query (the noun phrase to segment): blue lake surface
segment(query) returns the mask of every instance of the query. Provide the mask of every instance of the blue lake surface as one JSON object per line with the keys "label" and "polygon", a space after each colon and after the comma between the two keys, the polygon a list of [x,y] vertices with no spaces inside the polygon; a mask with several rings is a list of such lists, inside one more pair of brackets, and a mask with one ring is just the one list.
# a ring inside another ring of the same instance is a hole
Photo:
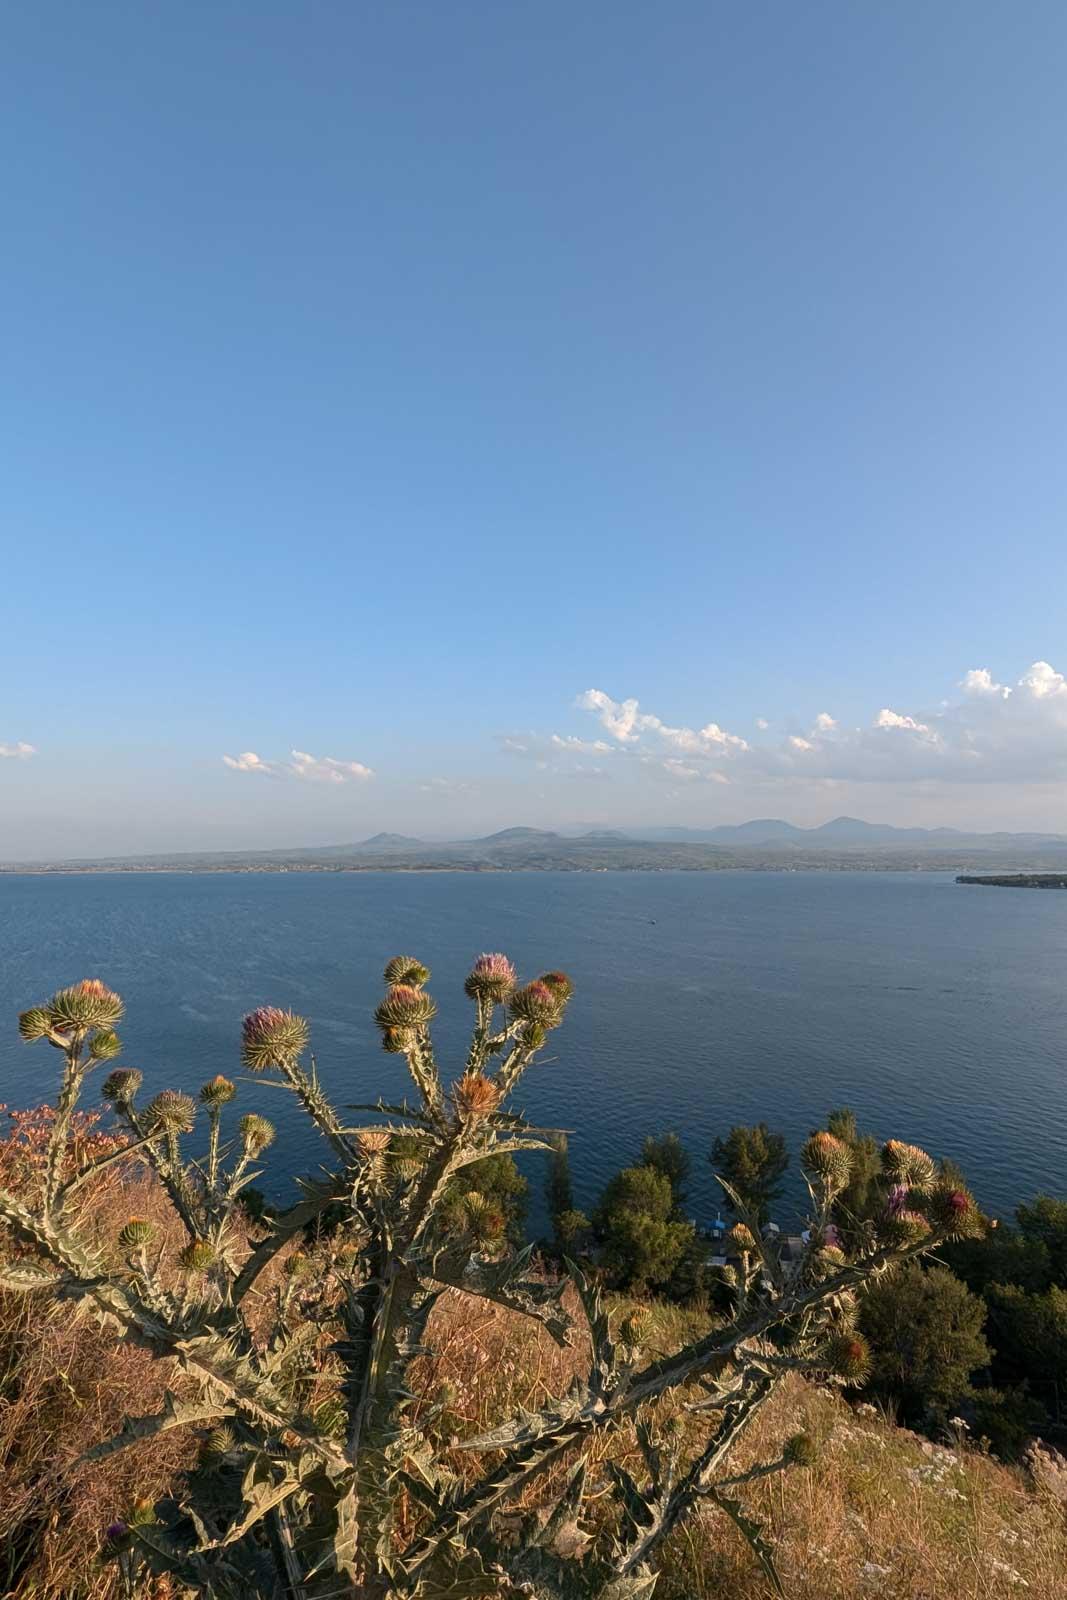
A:
{"label": "blue lake surface", "polygon": [[[399,1097],[409,1088],[402,1061],[381,1051],[371,1018],[387,957],[414,953],[433,969],[438,1057],[457,1076],[472,1011],[460,987],[471,961],[482,950],[505,950],[526,976],[563,966],[577,984],[566,1022],[522,1084],[517,1102],[536,1122],[568,1129],[577,1203],[588,1206],[609,1174],[635,1157],[645,1133],[676,1129],[693,1155],[690,1210],[703,1221],[714,1215],[719,1196],[706,1158],[711,1140],[737,1122],[765,1121],[797,1143],[835,1107],[847,1102],[870,1131],[917,1142],[962,1164],[984,1205],[1004,1215],[1041,1188],[1067,1196],[1067,893],[967,888],[938,873],[709,873],[0,876],[0,1099],[15,1108],[50,1098],[57,1057],[47,1046],[20,1043],[15,1013],[82,976],[101,976],[126,998],[123,1061],[145,1071],[145,1090],[196,1086],[220,1070],[237,1077],[240,1015],[260,1003],[290,1006],[309,1017],[321,1079],[338,1103]],[[280,1129],[263,1184],[279,1202],[293,1198],[292,1175],[316,1169],[327,1152],[286,1094],[257,1079],[243,1083],[231,1111],[262,1110]],[[542,1225],[542,1168],[535,1157],[523,1165],[531,1180],[531,1225]],[[100,1104],[94,1077],[86,1103]]]}

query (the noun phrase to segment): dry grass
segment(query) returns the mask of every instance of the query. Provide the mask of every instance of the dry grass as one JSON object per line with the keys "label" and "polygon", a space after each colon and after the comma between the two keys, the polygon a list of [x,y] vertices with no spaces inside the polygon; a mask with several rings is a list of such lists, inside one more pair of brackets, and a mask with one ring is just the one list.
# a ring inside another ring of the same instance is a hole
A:
{"label": "dry grass", "polygon": [[[823,1442],[818,1464],[740,1491],[750,1512],[767,1525],[790,1600],[1021,1600],[1067,1600],[1067,1536],[1062,1505],[1024,1476],[967,1448],[944,1451],[797,1380],[780,1389],[738,1451],[738,1466],[777,1455],[783,1437],[802,1429]],[[196,1452],[197,1439],[174,1432],[89,1466],[77,1464],[82,1451],[120,1428],[124,1416],[154,1410],[174,1373],[144,1352],[120,1346],[88,1321],[75,1325],[40,1297],[0,1295],[0,1594],[28,1600],[112,1600],[115,1569],[96,1565],[101,1529],[137,1495],[161,1496]],[[486,1429],[521,1405],[538,1406],[559,1394],[584,1361],[584,1349],[559,1350],[533,1323],[449,1290],[434,1313],[429,1342],[437,1353],[417,1363],[416,1386],[430,1400],[447,1394],[447,1407],[435,1428],[455,1470],[474,1475],[479,1459],[448,1444]],[[657,1600],[770,1600],[772,1592],[742,1539],[721,1513],[711,1510],[675,1534],[665,1551]],[[102,1182],[87,1200],[81,1225],[106,1248],[131,1213],[173,1228],[166,1201],[143,1169],[135,1166]],[[649,1354],[668,1353],[704,1326],[699,1314],[658,1305],[646,1343]],[[0,1182],[24,1181],[36,1159],[33,1133],[26,1124],[0,1148]],[[631,1434],[591,1444],[591,1480],[607,1451],[641,1471]],[[84,1125],[86,1141],[100,1137],[92,1124]],[[607,1502],[593,1500],[594,1519]]]}

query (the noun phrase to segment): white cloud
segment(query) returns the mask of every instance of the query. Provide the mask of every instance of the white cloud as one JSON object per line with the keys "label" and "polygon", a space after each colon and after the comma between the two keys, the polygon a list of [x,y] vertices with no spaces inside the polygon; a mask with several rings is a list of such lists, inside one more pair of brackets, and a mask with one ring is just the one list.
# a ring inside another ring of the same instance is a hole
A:
{"label": "white cloud", "polygon": [[878,714],[874,722],[875,727],[881,729],[901,729],[928,735],[933,734],[930,726],[907,715],[899,714],[888,708],[883,708]]}
{"label": "white cloud", "polygon": [[0,758],[22,760],[28,759],[37,753],[36,747],[23,741],[12,744],[0,744]]}
{"label": "white cloud", "polygon": [[276,769],[274,764],[265,762],[254,752],[246,751],[237,756],[224,755],[222,759],[225,765],[233,770],[249,773],[257,773],[263,775],[273,775]]}
{"label": "white cloud", "polygon": [[964,676],[961,685],[968,694],[979,695],[994,695],[1005,699],[1012,693],[1011,689],[995,682],[990,671],[984,668],[970,669]]}
{"label": "white cloud", "polygon": [[309,780],[337,784],[354,781],[363,782],[373,777],[372,769],[357,761],[346,761],[327,756],[318,759],[306,752],[292,750],[288,770],[296,777]]}
{"label": "white cloud", "polygon": [[729,754],[746,750],[750,747],[743,738],[725,731],[717,722],[711,721],[698,730],[667,725],[656,715],[640,712],[637,699],[616,702],[602,690],[590,689],[579,695],[576,703],[579,708],[595,712],[604,728],[618,741],[626,746],[636,744],[644,734],[649,734],[687,755]]}
{"label": "white cloud", "polygon": [[755,718],[755,726],[761,731],[766,731],[770,725],[766,718],[760,717]]}
{"label": "white cloud", "polygon": [[272,777],[292,777],[305,780],[338,784],[354,781],[364,781],[374,776],[372,769],[356,761],[346,761],[327,756],[318,758],[308,753],[293,749],[289,762],[264,760],[255,752],[247,751],[236,756],[224,755],[222,759],[225,765],[235,771]]}
{"label": "white cloud", "polygon": [[[948,782],[1030,783],[1067,781],[1067,677],[1046,661],[1036,661],[1010,687],[999,682],[987,667],[970,669],[958,682],[963,694],[928,707],[895,708],[883,704],[866,726],[843,726],[827,712],[821,712],[808,732],[753,746],[712,720],[697,729],[672,725],[642,708],[636,697],[617,701],[602,690],[587,690],[576,700],[579,707],[594,714],[613,742],[616,758],[635,758],[650,771],[681,779],[699,770],[705,777],[728,775],[733,782],[773,783],[783,781],[911,783]],[[556,735],[556,748],[571,748],[571,742]],[[766,732],[766,719],[758,718],[757,727]]]}

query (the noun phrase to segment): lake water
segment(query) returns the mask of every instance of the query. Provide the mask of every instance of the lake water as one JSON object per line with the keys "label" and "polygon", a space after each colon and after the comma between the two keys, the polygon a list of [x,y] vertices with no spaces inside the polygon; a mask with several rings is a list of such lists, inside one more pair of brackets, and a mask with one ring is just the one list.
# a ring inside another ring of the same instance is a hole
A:
{"label": "lake water", "polygon": [[[568,1128],[577,1202],[588,1206],[607,1176],[634,1157],[646,1132],[676,1129],[693,1155],[692,1210],[702,1221],[714,1215],[717,1193],[706,1157],[712,1138],[735,1122],[766,1121],[796,1144],[836,1106],[848,1103],[871,1132],[905,1138],[961,1162],[984,1205],[1004,1214],[1042,1188],[1067,1196],[1067,893],[966,888],[939,874],[713,872],[629,874],[440,874],[0,876],[0,1100],[19,1107],[50,1097],[57,1056],[46,1046],[20,1043],[15,1013],[83,975],[101,976],[127,1000],[124,1061],[145,1071],[145,1088],[195,1087],[220,1070],[239,1077],[239,1017],[258,1003],[287,1005],[310,1018],[321,1079],[338,1102],[399,1097],[409,1088],[402,1061],[381,1051],[371,1018],[387,957],[414,953],[433,969],[438,1057],[457,1076],[471,1011],[460,984],[472,958],[483,950],[505,950],[525,975],[563,966],[577,985],[566,1023],[522,1085],[518,1103],[539,1123]],[[231,1112],[259,1109],[279,1126],[270,1166],[272,1197],[289,1200],[293,1173],[313,1170],[326,1152],[286,1094],[256,1080],[244,1084]],[[541,1225],[541,1171],[530,1162],[532,1225]]]}

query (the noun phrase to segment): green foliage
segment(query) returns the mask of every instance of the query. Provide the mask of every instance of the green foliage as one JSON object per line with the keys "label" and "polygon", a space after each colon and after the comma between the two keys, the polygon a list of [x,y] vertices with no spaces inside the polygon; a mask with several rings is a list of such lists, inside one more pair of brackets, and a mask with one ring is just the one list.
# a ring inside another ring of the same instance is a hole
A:
{"label": "green foliage", "polygon": [[1044,1247],[1048,1255],[1050,1271],[1050,1284],[1067,1289],[1067,1202],[1042,1194],[1037,1196],[1032,1205],[1021,1205],[1016,1213],[1019,1229],[1024,1240],[1033,1247]]}
{"label": "green foliage", "polygon": [[608,1184],[592,1221],[602,1248],[603,1263],[616,1286],[630,1288],[638,1292],[667,1285],[694,1238],[692,1223],[673,1220],[675,1207],[670,1181],[662,1172],[652,1166],[640,1165],[621,1170]]}
{"label": "green foliage", "polygon": [[834,1202],[834,1223],[849,1242],[857,1241],[862,1236],[862,1224],[874,1219],[883,1201],[881,1187],[882,1167],[878,1143],[873,1136],[858,1131],[854,1113],[847,1106],[831,1112],[825,1128],[848,1148],[851,1158],[849,1180]]}
{"label": "green foliage", "polygon": [[560,1227],[561,1218],[574,1211],[574,1201],[567,1136],[561,1132],[553,1141],[553,1149],[549,1159],[545,1193],[546,1206],[552,1226],[554,1244],[558,1255],[567,1253],[567,1244]]}
{"label": "green foliage", "polygon": [[641,1165],[652,1167],[666,1177],[670,1185],[673,1205],[676,1214],[679,1218],[687,1200],[686,1186],[691,1166],[690,1156],[676,1133],[668,1132],[660,1136],[648,1135],[643,1142],[640,1158]]}
{"label": "green foliage", "polygon": [[[773,1204],[781,1195],[781,1180],[790,1162],[784,1136],[770,1131],[764,1122],[753,1126],[738,1125],[732,1128],[725,1139],[715,1138],[710,1159],[716,1175],[726,1180],[745,1208],[762,1224],[768,1221]],[[728,1192],[725,1204],[736,1213],[738,1207]]]}
{"label": "green foliage", "polygon": [[931,1413],[945,1415],[969,1393],[971,1376],[989,1362],[990,1350],[984,1338],[985,1306],[950,1271],[910,1264],[872,1284],[861,1305],[860,1323],[871,1349],[871,1389],[898,1402],[906,1419],[913,1424],[923,1420]]}
{"label": "green foliage", "polygon": [[[455,1082],[446,1087],[433,1049],[427,967],[407,956],[386,967],[387,992],[375,1015],[386,1050],[405,1059],[415,1101],[344,1108],[364,1118],[352,1126],[318,1083],[304,1018],[264,1005],[244,1019],[239,1050],[249,1070],[273,1073],[316,1127],[331,1160],[287,1213],[261,1212],[248,1247],[246,1198],[274,1129],[254,1111],[239,1119],[237,1140],[222,1142],[220,1112],[238,1091],[220,1076],[193,1098],[169,1089],[139,1110],[140,1073],[117,1068],[103,1087],[127,1142],[86,1165],[71,1137],[71,1118],[89,1073],[118,1054],[122,1001],[98,980],[85,980],[22,1015],[20,1033],[62,1053],[62,1080],[36,1191],[0,1197],[12,1258],[0,1264],[4,1291],[41,1295],[139,1345],[182,1379],[158,1413],[131,1418],[93,1457],[184,1427],[200,1439],[198,1458],[170,1499],[121,1507],[101,1539],[100,1558],[118,1563],[125,1594],[147,1593],[151,1575],[171,1574],[182,1593],[271,1600],[282,1590],[309,1600],[358,1591],[363,1600],[452,1600],[501,1592],[501,1579],[541,1600],[647,1600],[656,1584],[654,1557],[672,1529],[709,1500],[727,1514],[777,1588],[768,1536],[731,1491],[757,1477],[810,1464],[808,1442],[792,1437],[774,1459],[731,1476],[729,1458],[740,1435],[790,1369],[855,1381],[867,1367],[867,1345],[854,1328],[856,1291],[890,1265],[942,1244],[962,1226],[952,1204],[933,1205],[913,1243],[875,1242],[853,1259],[825,1247],[831,1187],[813,1185],[812,1245],[794,1273],[752,1243],[725,1322],[648,1362],[641,1322],[629,1317],[615,1333],[596,1286],[576,1265],[569,1268],[589,1334],[589,1370],[536,1412],[525,1411],[462,1447],[494,1456],[462,1483],[442,1463],[442,1441],[455,1431],[446,1394],[421,1414],[412,1403],[410,1364],[427,1350],[434,1304],[447,1288],[532,1319],[561,1345],[573,1336],[560,1282],[535,1273],[516,1239],[526,1190],[513,1154],[561,1147],[506,1104],[567,1008],[572,981],[554,971],[520,988],[505,956],[481,956],[463,986],[475,1010],[470,1046]],[[684,1150],[668,1135],[609,1184],[595,1219],[606,1269],[620,1281],[645,1286],[699,1281],[701,1246],[678,1213],[686,1171]],[[76,1194],[99,1170],[130,1157],[148,1162],[172,1207],[182,1242],[130,1217],[109,1242],[79,1236]],[[722,1145],[726,1174],[757,1211],[770,1203],[787,1159],[781,1139],[761,1127],[735,1130]],[[637,1474],[614,1470],[615,1509],[588,1516],[583,1448],[599,1434],[633,1424],[644,1464]],[[567,1452],[579,1458],[545,1518],[531,1521],[518,1545],[494,1519],[507,1502],[550,1475]],[[589,1231],[558,1171],[556,1232],[573,1257]],[[696,1442],[654,1403],[700,1381]],[[566,1540],[583,1519],[597,1527],[584,1554]],[[186,1154],[197,1116],[207,1149]],[[929,1159],[901,1145],[912,1170]]]}

